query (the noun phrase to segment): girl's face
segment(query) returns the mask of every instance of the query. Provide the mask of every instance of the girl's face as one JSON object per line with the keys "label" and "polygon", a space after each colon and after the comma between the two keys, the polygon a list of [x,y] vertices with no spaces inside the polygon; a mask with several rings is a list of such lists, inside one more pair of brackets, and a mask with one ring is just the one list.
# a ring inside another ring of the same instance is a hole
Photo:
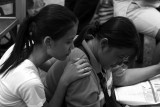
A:
{"label": "girl's face", "polygon": [[70,54],[71,50],[71,48],[72,50],[74,46],[73,44],[73,40],[77,32],[77,24],[67,32],[66,35],[59,39],[60,40],[54,41],[52,39],[52,43],[50,44],[52,44],[50,49],[48,49],[48,54],[53,57],[54,57],[59,60],[65,60],[68,55]]}
{"label": "girl's face", "polygon": [[117,48],[110,47],[107,47],[103,48],[101,52],[99,54],[99,60],[103,68],[108,69],[112,67],[116,67],[114,66],[119,65],[121,64],[125,61],[127,61],[129,57],[134,55],[135,51],[133,48],[119,48],[121,49]]}

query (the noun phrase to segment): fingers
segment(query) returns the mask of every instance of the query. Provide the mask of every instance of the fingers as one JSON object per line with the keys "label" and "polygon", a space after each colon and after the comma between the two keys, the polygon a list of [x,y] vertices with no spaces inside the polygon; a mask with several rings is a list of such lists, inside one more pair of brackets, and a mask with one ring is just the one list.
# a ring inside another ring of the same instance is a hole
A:
{"label": "fingers", "polygon": [[82,68],[82,69],[78,71],[81,73],[86,73],[91,71],[93,69],[90,67],[84,67],[86,68]]}
{"label": "fingers", "polygon": [[87,67],[91,67],[89,63],[87,62],[85,62],[79,65],[78,66],[79,69],[82,69]]}
{"label": "fingers", "polygon": [[87,59],[80,59],[78,60],[74,63],[77,67],[77,69],[79,69],[79,71],[77,71],[81,74],[83,75],[79,75],[83,77],[84,76],[89,75],[92,69],[92,68]]}
{"label": "fingers", "polygon": [[88,67],[84,68],[80,70],[79,71],[80,75],[81,73],[80,77],[85,77],[90,75],[91,73],[92,68],[91,67]]}
{"label": "fingers", "polygon": [[108,15],[109,16],[113,16],[113,12],[101,12],[100,11],[99,16],[104,17]]}
{"label": "fingers", "polygon": [[77,66],[75,67],[80,70],[78,71],[81,72],[84,73],[82,72],[87,72],[87,71],[92,69],[92,68],[87,59],[83,59],[77,58],[74,63],[71,63]]}
{"label": "fingers", "polygon": [[92,70],[91,66],[89,65],[91,64],[89,64],[87,59],[83,59],[77,58],[79,59],[76,59],[72,61],[68,62],[68,63],[64,70],[65,72],[64,71],[62,76],[63,77],[61,77],[63,81],[67,81],[67,84],[69,84],[74,81],[78,79],[86,77],[90,75]]}
{"label": "fingers", "polygon": [[88,59],[82,59],[78,58],[77,62],[76,60],[74,64],[79,65],[89,61],[86,60]]}
{"label": "fingers", "polygon": [[101,21],[105,20],[105,21],[111,18],[112,17],[114,16],[103,16],[105,17],[100,17],[99,20]]}
{"label": "fingers", "polygon": [[99,20],[100,24],[104,23],[109,20],[109,19],[113,17],[113,15],[105,15],[107,16],[103,16],[99,18]]}
{"label": "fingers", "polygon": [[113,15],[113,8],[101,8],[99,11],[99,16],[100,16]]}
{"label": "fingers", "polygon": [[116,71],[121,69],[121,66],[119,65],[116,66],[111,68],[112,72],[116,72]]}
{"label": "fingers", "polygon": [[102,8],[98,11],[103,12],[104,11],[108,12],[112,11],[113,13],[113,8],[111,7],[107,7],[109,8]]}
{"label": "fingers", "polygon": [[75,63],[81,59],[79,58],[75,58],[77,59],[72,59],[71,63]]}
{"label": "fingers", "polygon": [[90,75],[91,73],[91,71],[84,73],[80,76],[82,78]]}

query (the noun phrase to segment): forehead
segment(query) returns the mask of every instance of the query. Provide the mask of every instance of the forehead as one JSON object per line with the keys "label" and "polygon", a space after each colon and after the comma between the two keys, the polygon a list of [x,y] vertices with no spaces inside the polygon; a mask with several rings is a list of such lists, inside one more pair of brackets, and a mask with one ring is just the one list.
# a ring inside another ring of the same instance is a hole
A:
{"label": "forehead", "polygon": [[114,48],[114,50],[116,54],[116,55],[121,56],[131,56],[135,54],[135,49],[133,48]]}
{"label": "forehead", "polygon": [[77,25],[76,25],[69,30],[67,32],[61,39],[65,40],[69,40],[74,38],[76,36],[77,30]]}

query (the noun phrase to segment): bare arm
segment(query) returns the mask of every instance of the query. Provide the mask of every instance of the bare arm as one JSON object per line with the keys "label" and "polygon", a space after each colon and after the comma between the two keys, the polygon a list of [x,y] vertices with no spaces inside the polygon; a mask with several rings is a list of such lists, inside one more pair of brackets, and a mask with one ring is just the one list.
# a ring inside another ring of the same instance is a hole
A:
{"label": "bare arm", "polygon": [[48,71],[53,64],[58,60],[53,57],[52,58],[48,60],[39,67],[46,72],[48,72]]}
{"label": "bare arm", "polygon": [[159,7],[160,4],[159,0],[143,0],[139,3],[141,3],[141,6],[147,7],[151,7],[155,8]]}
{"label": "bare arm", "polygon": [[[146,80],[154,76],[159,74],[160,72],[160,64],[155,64],[157,65],[154,65],[142,68],[138,68],[128,69],[123,72],[123,75],[122,75],[118,77],[120,79],[118,79],[113,83],[117,86],[123,86],[132,85]],[[113,77],[116,78],[116,77],[117,76]],[[117,70],[116,72],[118,72]]]}
{"label": "bare arm", "polygon": [[47,107],[54,107],[52,106],[57,107],[61,107],[62,105],[62,103],[65,97],[65,93],[67,89],[67,85],[68,86],[65,82],[60,79],[59,83],[56,90],[54,95],[49,103]]}
{"label": "bare arm", "polygon": [[63,102],[63,100],[65,97],[65,93],[67,89],[67,84],[60,79],[59,83],[57,87],[54,95],[48,104],[47,102],[46,102],[43,107],[61,107]]}

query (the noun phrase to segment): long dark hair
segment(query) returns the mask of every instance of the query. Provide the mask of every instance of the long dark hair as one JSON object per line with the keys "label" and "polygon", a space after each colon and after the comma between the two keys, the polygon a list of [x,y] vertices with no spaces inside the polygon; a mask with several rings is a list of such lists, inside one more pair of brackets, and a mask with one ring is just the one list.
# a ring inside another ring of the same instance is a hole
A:
{"label": "long dark hair", "polygon": [[107,38],[109,46],[119,48],[134,48],[136,51],[136,55],[138,55],[140,46],[140,39],[137,31],[134,25],[128,18],[122,17],[118,16],[120,17],[114,17],[109,20],[101,25],[100,26],[99,22],[95,22],[94,24],[86,26],[82,31],[79,36],[78,36],[74,42],[74,45],[77,47],[79,47],[84,39],[86,39],[90,37],[89,35],[91,35],[96,38],[99,39],[103,38]]}
{"label": "long dark hair", "polygon": [[50,36],[53,40],[57,40],[64,36],[67,32],[69,30],[76,24],[78,23],[78,21],[76,17],[71,11],[64,7],[56,4],[50,4],[52,5],[48,5],[42,9],[34,16],[28,18],[24,20],[22,24],[20,26],[16,39],[15,45],[8,59],[1,65],[0,73],[1,75],[4,71],[5,72],[4,76],[5,75],[9,72],[8,71],[14,68],[26,59],[28,58],[31,53],[33,49],[34,44],[41,44],[43,39],[46,37],[44,36]]}

